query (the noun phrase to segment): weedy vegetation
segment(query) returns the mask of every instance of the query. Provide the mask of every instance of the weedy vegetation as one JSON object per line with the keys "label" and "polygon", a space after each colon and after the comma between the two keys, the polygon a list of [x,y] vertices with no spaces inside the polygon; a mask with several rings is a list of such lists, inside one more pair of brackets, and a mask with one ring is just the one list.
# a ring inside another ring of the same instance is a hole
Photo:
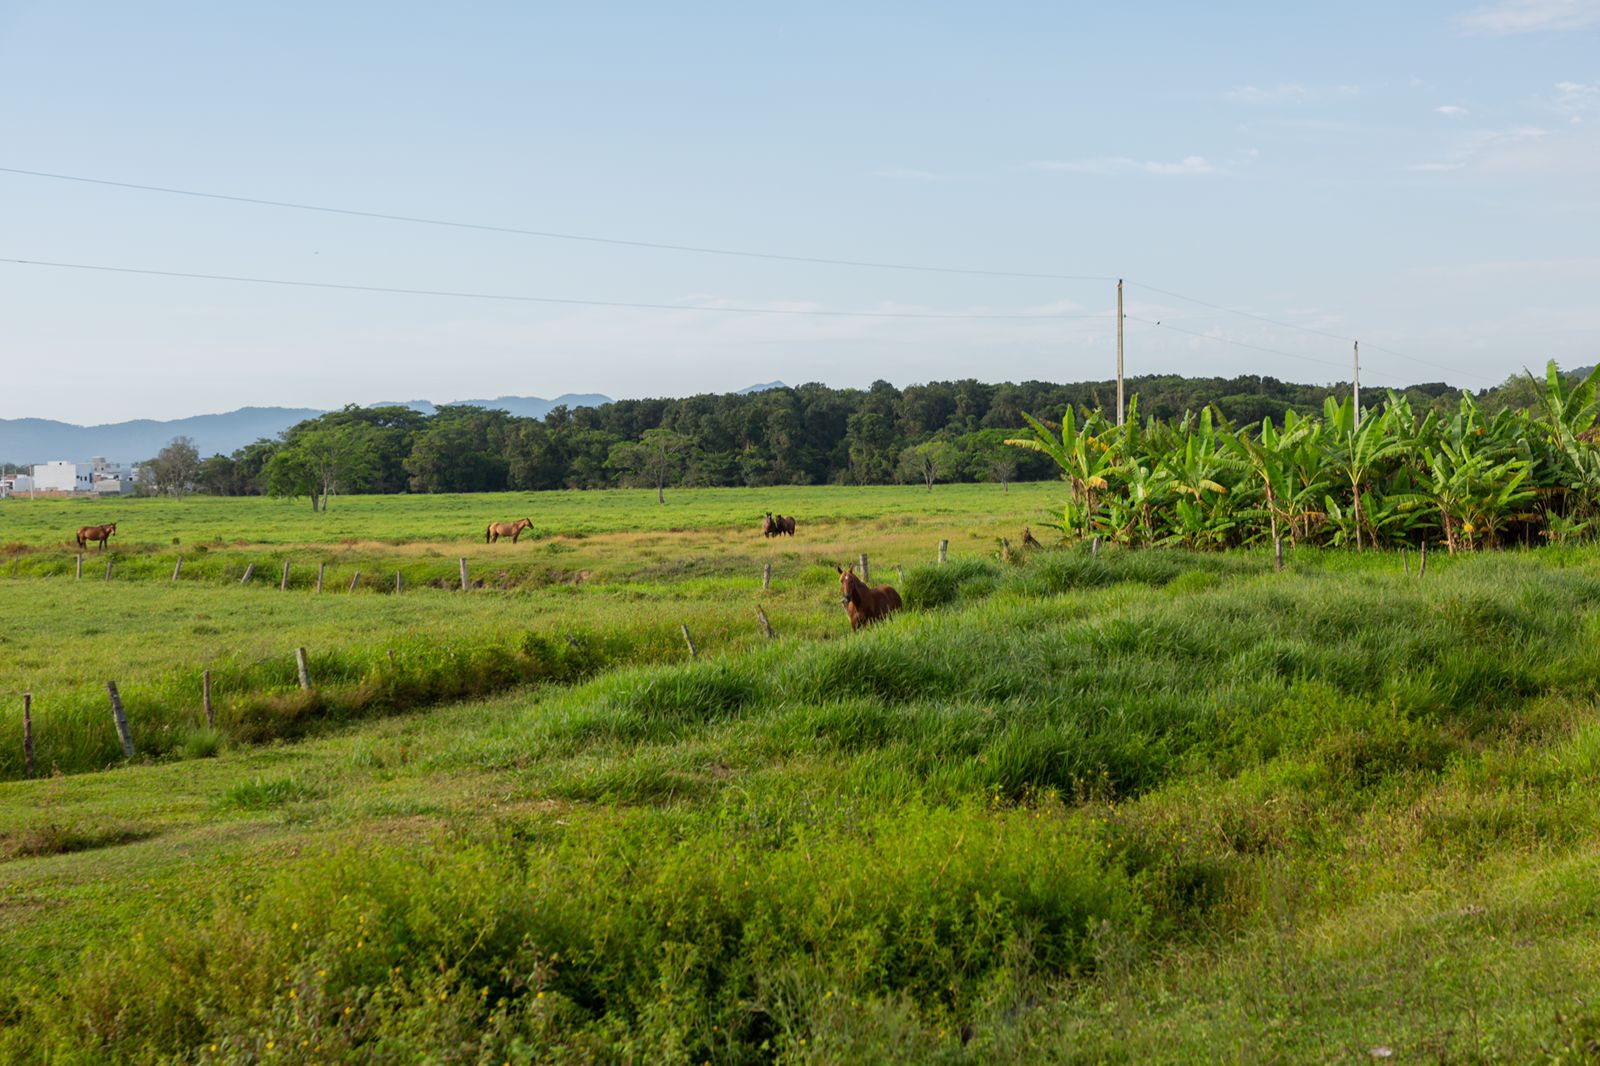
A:
{"label": "weedy vegetation", "polygon": [[[886,524],[866,493],[829,489],[839,524],[791,547],[723,519],[683,523],[685,554],[605,563],[643,535],[611,529],[517,546],[530,554],[562,542],[596,575],[577,586],[363,596],[129,578],[127,609],[152,628],[149,673],[125,686],[126,703],[155,717],[170,673],[174,716],[189,715],[184,743],[104,771],[0,782],[0,1060],[24,1062],[965,1062],[1269,1060],[1591,1061],[1600,1051],[1600,713],[1600,551],[1583,545],[1437,555],[1421,576],[1394,553],[1294,546],[1279,573],[1270,551],[1133,550],[1115,539],[1020,551],[1017,529],[1063,495],[1059,483],[996,519],[991,497],[936,490],[967,511]],[[862,552],[905,593],[906,610],[848,636],[831,564]],[[98,630],[80,643],[109,642],[110,584],[41,574],[0,579]],[[214,734],[193,726],[195,648],[239,645]],[[314,645],[315,692],[300,694],[289,649]],[[398,695],[464,673],[492,680],[478,689]],[[686,617],[702,647],[691,660],[676,627]],[[763,596],[758,572],[768,550],[779,575]],[[31,627],[25,654],[59,664]],[[754,628],[754,605],[772,615],[777,641]],[[950,562],[933,563],[938,538],[953,539]]]}

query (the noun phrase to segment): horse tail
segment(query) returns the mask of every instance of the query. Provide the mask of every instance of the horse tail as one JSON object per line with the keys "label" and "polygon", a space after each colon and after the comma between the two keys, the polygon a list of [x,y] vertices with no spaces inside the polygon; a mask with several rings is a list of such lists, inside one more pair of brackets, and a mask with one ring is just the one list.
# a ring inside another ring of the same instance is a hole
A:
{"label": "horse tail", "polygon": [[491,542],[492,528],[492,522],[487,528],[486,526],[485,543],[487,544]]}

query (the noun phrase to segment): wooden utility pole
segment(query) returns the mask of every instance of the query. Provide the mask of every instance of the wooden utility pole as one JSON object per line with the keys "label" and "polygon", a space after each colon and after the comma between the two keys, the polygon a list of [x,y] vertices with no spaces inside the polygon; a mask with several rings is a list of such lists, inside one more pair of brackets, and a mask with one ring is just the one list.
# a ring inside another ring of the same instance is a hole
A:
{"label": "wooden utility pole", "polygon": [[1353,341],[1353,384],[1354,428],[1359,429],[1361,417],[1361,412],[1359,390],[1359,341]]}
{"label": "wooden utility pole", "polygon": [[1117,340],[1116,375],[1117,393],[1116,397],[1117,409],[1116,424],[1121,427],[1124,423],[1124,326],[1123,303],[1123,280],[1118,278],[1117,287],[1117,321],[1116,334]]}

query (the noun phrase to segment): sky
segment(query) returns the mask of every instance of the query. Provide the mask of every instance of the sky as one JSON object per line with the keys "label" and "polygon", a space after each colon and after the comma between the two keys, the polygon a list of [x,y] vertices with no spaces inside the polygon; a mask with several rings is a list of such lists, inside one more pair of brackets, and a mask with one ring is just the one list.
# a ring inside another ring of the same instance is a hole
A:
{"label": "sky", "polygon": [[[845,386],[952,379],[1108,379],[1115,365],[1115,279],[1124,278],[1127,373],[1260,374],[1309,383],[1347,380],[1358,339],[1363,389],[1434,380],[1477,389],[1553,359],[1568,367],[1600,361],[1600,0],[1298,4],[1020,3],[606,4],[65,3],[0,0],[0,414],[89,424],[273,405],[333,408],[347,403],[595,392],[619,398],[721,392],[775,379]],[[437,221],[439,225],[215,199],[218,195]]]}

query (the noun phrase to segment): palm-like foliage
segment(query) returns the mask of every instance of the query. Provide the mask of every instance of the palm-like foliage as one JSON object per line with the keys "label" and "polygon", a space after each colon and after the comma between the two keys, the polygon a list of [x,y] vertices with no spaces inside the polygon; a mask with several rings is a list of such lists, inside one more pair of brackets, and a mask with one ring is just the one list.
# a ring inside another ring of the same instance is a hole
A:
{"label": "palm-like foliage", "polygon": [[1510,539],[1570,540],[1600,526],[1600,371],[1571,384],[1551,365],[1535,411],[1503,411],[1489,418],[1466,393],[1452,416],[1417,415],[1406,401],[1392,394],[1357,425],[1353,403],[1328,400],[1320,419],[1287,412],[1281,422],[1234,430],[1210,407],[1176,422],[1140,421],[1135,400],[1125,427],[1113,427],[1098,413],[1065,412],[1059,432],[1026,415],[1033,437],[1005,442],[1051,455],[1071,488],[1062,526],[1070,537],[1101,535],[1130,545],[1181,544],[1193,547],[1227,547],[1286,537],[1291,543],[1375,547],[1442,539],[1451,551],[1496,547]]}

